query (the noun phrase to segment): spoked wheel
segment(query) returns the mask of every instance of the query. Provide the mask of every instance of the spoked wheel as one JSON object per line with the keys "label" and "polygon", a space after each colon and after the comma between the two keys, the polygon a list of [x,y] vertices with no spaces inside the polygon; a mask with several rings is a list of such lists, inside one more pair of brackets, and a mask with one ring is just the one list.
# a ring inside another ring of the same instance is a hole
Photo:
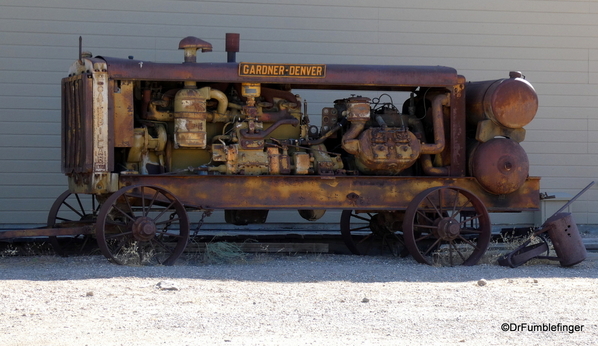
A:
{"label": "spoked wheel", "polygon": [[347,247],[353,254],[360,255],[365,255],[383,251],[386,249],[390,250],[394,255],[401,256],[407,255],[404,244],[401,227],[401,222],[404,215],[400,212],[380,212],[382,213],[368,212],[358,213],[352,210],[344,210],[341,215],[340,225],[342,238]]}
{"label": "spoked wheel", "polygon": [[[48,215],[47,226],[51,228],[66,227],[91,226],[96,222],[100,204],[97,200],[95,195],[71,193],[67,190],[58,197],[52,206]],[[87,244],[87,240],[91,237],[88,235],[78,235],[71,237],[59,238],[55,236],[50,236],[49,240],[55,252],[61,256],[66,256],[68,251],[76,245],[80,246],[80,250]]]}
{"label": "spoked wheel", "polygon": [[173,194],[161,188],[150,186],[129,186],[121,189],[110,196],[104,203],[99,212],[96,228],[96,235],[99,247],[104,255],[113,263],[137,265],[142,264],[152,264],[173,265],[183,252],[189,239],[189,223],[187,213],[182,203]]}
{"label": "spoked wheel", "polygon": [[421,192],[408,206],[403,225],[404,235],[407,248],[417,262],[426,264],[457,265],[474,265],[480,260],[488,247],[491,236],[491,225],[489,215],[482,201],[473,194],[465,189],[454,187],[434,187]]}

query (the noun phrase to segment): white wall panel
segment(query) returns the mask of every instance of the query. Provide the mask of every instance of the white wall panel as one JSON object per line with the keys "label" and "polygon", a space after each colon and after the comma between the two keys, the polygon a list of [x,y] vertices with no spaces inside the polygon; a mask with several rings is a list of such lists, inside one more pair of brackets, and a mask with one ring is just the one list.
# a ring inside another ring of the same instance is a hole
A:
{"label": "white wall panel", "polygon": [[[60,172],[60,81],[78,54],[78,36],[83,36],[84,49],[100,55],[166,62],[182,62],[182,52],[177,49],[179,40],[191,34],[213,43],[214,52],[199,55],[199,61],[225,61],[224,36],[227,31],[241,33],[241,50],[236,57],[240,61],[324,63],[444,65],[454,67],[469,80],[484,80],[506,77],[510,70],[521,70],[537,90],[541,105],[536,120],[527,127],[527,138],[523,144],[532,162],[531,174],[542,175],[542,190],[549,192],[566,192],[573,195],[598,175],[598,5],[597,1],[525,0],[485,1],[475,0],[425,0],[417,1],[385,0],[353,1],[339,0],[227,0],[223,1],[127,0],[3,0],[0,4],[0,224],[44,222],[46,213],[56,196],[65,189],[66,180]],[[595,187],[573,205],[576,221],[598,224],[598,194]],[[310,102],[310,115],[330,103],[338,94],[304,91],[304,95]]]}

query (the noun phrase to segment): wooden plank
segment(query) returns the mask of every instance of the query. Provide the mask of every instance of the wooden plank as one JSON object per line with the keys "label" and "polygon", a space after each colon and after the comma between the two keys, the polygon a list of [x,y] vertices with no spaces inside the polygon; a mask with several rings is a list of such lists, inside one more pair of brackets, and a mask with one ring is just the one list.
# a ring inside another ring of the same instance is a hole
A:
{"label": "wooden plank", "polygon": [[73,236],[81,234],[94,234],[94,225],[77,227],[61,228],[41,228],[31,229],[13,230],[0,232],[0,239],[26,238],[29,237],[56,236],[67,236],[65,235]]}

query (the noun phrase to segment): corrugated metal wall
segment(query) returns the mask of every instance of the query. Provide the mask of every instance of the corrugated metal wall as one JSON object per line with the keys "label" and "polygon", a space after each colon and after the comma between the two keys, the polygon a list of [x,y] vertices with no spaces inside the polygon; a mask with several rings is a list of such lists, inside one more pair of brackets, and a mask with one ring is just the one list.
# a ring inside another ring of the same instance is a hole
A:
{"label": "corrugated metal wall", "polygon": [[[510,70],[521,70],[537,89],[540,97],[540,113],[528,128],[527,139],[523,144],[531,160],[531,174],[543,176],[542,189],[547,192],[565,192],[573,195],[598,175],[598,117],[596,103],[598,92],[598,3],[594,1],[536,1],[422,0],[417,2],[393,0],[346,1],[336,0],[306,0],[300,3],[291,0],[227,1],[106,0],[102,1],[72,0],[3,0],[0,4],[0,225],[43,223],[53,201],[65,188],[65,179],[60,172],[60,93],[59,82],[78,53],[78,36],[83,36],[84,48],[95,54],[165,62],[181,61],[182,53],[176,49],[180,39],[191,34],[213,43],[214,52],[199,56],[202,61],[225,61],[224,36],[226,32],[240,32],[242,42],[238,60],[264,62],[446,65],[456,68],[470,80],[505,78]],[[592,188],[573,206],[576,222],[580,224],[598,224],[598,193]]]}

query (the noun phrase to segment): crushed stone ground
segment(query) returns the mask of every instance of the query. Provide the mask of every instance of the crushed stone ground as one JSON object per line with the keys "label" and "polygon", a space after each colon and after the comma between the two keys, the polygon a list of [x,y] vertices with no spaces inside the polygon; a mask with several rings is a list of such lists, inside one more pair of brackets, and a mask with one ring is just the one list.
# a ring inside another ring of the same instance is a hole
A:
{"label": "crushed stone ground", "polygon": [[69,257],[44,256],[24,257],[0,257],[0,345],[10,346],[31,345],[364,345],[595,345],[598,335],[598,273],[596,259],[591,259],[569,268],[563,268],[557,262],[531,264],[516,268],[485,264],[469,267],[435,267],[417,264],[410,258],[315,255],[257,255],[235,264],[186,264],[169,267],[115,266],[101,256]]}

